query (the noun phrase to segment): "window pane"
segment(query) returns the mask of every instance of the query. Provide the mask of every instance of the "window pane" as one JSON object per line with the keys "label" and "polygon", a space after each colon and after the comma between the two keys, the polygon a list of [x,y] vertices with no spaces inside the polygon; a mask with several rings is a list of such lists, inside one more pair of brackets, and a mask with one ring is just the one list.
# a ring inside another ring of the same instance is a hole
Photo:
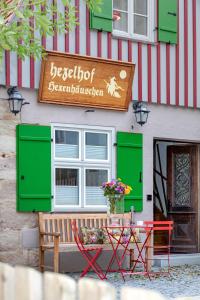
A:
{"label": "window pane", "polygon": [[[124,32],[128,32],[128,14],[123,12],[119,12],[120,16],[120,19],[113,22],[113,26],[115,30],[124,31]],[[116,12],[118,12],[117,9]]]}
{"label": "window pane", "polygon": [[128,11],[128,0],[113,0],[113,8],[116,9],[122,10],[124,11]]}
{"label": "window pane", "polygon": [[145,17],[134,15],[134,33],[142,35],[147,35],[147,18]]}
{"label": "window pane", "polygon": [[55,147],[55,155],[56,157],[69,158],[78,158],[79,156],[79,133],[74,131],[70,131],[56,130],[55,135],[56,144]]}
{"label": "window pane", "polygon": [[134,3],[134,13],[140,14],[147,15],[147,0],[135,0]]}
{"label": "window pane", "polygon": [[106,197],[104,197],[103,192],[103,190],[99,187],[103,184],[102,183],[108,180],[108,171],[106,170],[87,169],[86,172],[86,205],[106,205]]}
{"label": "window pane", "polygon": [[106,160],[108,159],[108,157],[107,134],[99,133],[94,133],[86,132],[86,159]]}
{"label": "window pane", "polygon": [[78,205],[79,203],[79,170],[77,169],[72,169],[56,168],[56,205]]}

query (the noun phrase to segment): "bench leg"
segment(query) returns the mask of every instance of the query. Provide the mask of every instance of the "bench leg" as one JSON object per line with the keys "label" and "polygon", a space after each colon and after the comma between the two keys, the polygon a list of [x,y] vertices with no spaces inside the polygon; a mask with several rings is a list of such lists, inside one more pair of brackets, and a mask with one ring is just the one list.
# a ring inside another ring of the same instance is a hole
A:
{"label": "bench leg", "polygon": [[59,237],[55,237],[54,240],[54,272],[57,272],[58,274],[59,270]]}
{"label": "bench leg", "polygon": [[41,272],[44,272],[44,249],[43,251],[40,247],[39,252],[39,268]]}
{"label": "bench leg", "polygon": [[59,271],[59,253],[57,252],[58,253],[54,253],[54,272],[58,273]]}

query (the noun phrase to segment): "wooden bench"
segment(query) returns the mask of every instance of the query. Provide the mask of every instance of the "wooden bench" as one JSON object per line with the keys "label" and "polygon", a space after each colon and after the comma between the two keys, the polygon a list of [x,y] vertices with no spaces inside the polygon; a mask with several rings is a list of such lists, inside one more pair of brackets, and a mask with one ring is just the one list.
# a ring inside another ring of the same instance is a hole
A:
{"label": "wooden bench", "polygon": [[[49,250],[53,251],[54,266],[53,268],[55,272],[59,272],[59,252],[66,252],[78,251],[77,245],[75,244],[74,237],[72,233],[71,224],[71,219],[76,220],[77,225],[79,228],[85,226],[90,228],[94,227],[96,228],[100,228],[109,224],[109,219],[106,213],[61,213],[39,213],[39,266],[42,273],[45,267],[44,263],[44,259],[45,251]],[[122,219],[130,219],[130,212],[122,215],[117,215]],[[103,249],[109,249],[109,245],[103,244]]]}

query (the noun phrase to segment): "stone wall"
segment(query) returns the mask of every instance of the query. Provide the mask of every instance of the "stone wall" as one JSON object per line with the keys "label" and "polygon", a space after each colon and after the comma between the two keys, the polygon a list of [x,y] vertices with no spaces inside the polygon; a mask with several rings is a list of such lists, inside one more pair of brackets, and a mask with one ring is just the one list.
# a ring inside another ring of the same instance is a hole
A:
{"label": "stone wall", "polygon": [[[12,264],[23,264],[31,266],[38,266],[38,255],[37,251],[23,249],[21,240],[22,236],[22,228],[32,228],[37,226],[36,214],[24,213],[20,213],[16,212],[16,140],[15,136],[16,126],[20,121],[20,115],[15,116],[10,113],[7,101],[0,100],[0,261]],[[3,93],[1,89],[1,98],[7,98],[6,92],[3,88]]]}

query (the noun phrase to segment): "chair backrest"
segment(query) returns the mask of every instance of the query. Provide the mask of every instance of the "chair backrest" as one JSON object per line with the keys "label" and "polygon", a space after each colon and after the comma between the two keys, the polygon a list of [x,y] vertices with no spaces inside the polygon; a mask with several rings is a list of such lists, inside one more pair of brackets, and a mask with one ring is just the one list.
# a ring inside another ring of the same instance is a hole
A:
{"label": "chair backrest", "polygon": [[155,246],[158,248],[160,245],[161,247],[166,245],[166,246],[170,247],[171,241],[171,236],[173,228],[173,221],[145,221],[144,224],[146,227],[147,232],[149,230],[153,234],[154,238],[154,246]]}
{"label": "chair backrest", "polygon": [[174,222],[172,221],[144,221],[144,225],[148,226],[147,227],[147,231],[149,226],[150,229],[151,227],[151,230],[156,231],[169,231],[171,233],[172,229],[173,231],[173,226]]}
{"label": "chair backrest", "polygon": [[76,220],[71,220],[71,224],[72,232],[74,237],[74,241],[75,241],[80,251],[84,250],[84,246],[80,237],[78,228],[76,224]]}

